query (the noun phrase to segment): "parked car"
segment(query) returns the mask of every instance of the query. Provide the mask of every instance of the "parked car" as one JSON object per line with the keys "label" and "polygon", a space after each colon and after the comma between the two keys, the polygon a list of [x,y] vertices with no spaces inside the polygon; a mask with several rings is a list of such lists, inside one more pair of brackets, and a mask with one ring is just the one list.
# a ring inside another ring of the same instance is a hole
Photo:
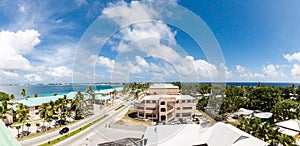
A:
{"label": "parked car", "polygon": [[50,129],[50,127],[42,126],[41,126],[38,128],[42,131],[45,131]]}
{"label": "parked car", "polygon": [[178,120],[174,120],[170,122],[170,125],[177,125],[182,123]]}
{"label": "parked car", "polygon": [[30,131],[24,131],[17,135],[18,137],[23,136],[28,136],[30,133]]}
{"label": "parked car", "polygon": [[62,128],[59,132],[59,134],[64,134],[69,132],[69,128],[67,127]]}
{"label": "parked car", "polygon": [[55,122],[55,126],[61,125],[65,125],[66,123],[66,121],[64,120],[58,120]]}

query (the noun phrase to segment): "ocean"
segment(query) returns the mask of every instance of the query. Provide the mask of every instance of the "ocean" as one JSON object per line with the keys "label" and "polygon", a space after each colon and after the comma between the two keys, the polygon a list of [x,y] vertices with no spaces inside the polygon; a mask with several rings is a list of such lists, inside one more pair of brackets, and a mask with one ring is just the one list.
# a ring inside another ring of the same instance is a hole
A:
{"label": "ocean", "polygon": [[[82,91],[86,91],[88,85],[8,85],[10,86],[2,85],[0,87],[0,92],[4,92],[8,94],[14,94],[15,98],[18,99],[22,99],[21,95],[20,93],[22,89],[25,89],[26,91],[27,96],[28,96],[32,97],[34,94],[38,94],[38,97],[51,96],[54,94],[61,95],[62,95],[66,94],[70,92],[79,90]],[[94,91],[97,90],[109,89],[113,88],[122,87],[122,85],[116,85],[103,84],[99,85],[96,85],[92,86]]]}
{"label": "ocean", "polygon": [[[8,94],[14,94],[17,100],[22,98],[20,94],[21,90],[21,89],[25,89],[28,96],[32,96],[37,93],[39,97],[50,96],[54,95],[52,94],[62,95],[66,94],[70,92],[79,90],[81,91],[85,91],[88,85],[12,85],[8,86],[4,85],[0,85],[0,92],[4,92]],[[227,81],[226,86],[257,86],[258,82],[228,82]],[[292,86],[290,85],[294,84],[296,89],[300,84],[300,83],[261,83],[266,86],[285,87]],[[92,89],[97,90],[109,89],[117,87],[122,87],[122,85],[121,85],[120,85],[98,84],[100,85],[94,85]],[[204,83],[199,83],[202,84],[206,84]]]}

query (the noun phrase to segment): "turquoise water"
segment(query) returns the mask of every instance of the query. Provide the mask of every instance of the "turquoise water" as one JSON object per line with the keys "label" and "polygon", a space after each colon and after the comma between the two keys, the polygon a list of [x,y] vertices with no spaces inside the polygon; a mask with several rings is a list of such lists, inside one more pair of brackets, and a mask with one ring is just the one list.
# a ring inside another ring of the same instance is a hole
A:
{"label": "turquoise water", "polygon": [[[39,97],[50,96],[51,96],[55,93],[59,95],[63,95],[73,91],[77,91],[78,90],[82,91],[86,91],[88,85],[45,85],[18,85],[14,86],[0,86],[0,92],[4,92],[8,94],[14,94],[17,100],[22,98],[20,94],[20,93],[23,88],[26,90],[26,94],[29,96],[33,96],[34,94],[38,94]],[[110,88],[122,87],[122,85],[96,85],[92,87],[95,90],[112,89]]]}

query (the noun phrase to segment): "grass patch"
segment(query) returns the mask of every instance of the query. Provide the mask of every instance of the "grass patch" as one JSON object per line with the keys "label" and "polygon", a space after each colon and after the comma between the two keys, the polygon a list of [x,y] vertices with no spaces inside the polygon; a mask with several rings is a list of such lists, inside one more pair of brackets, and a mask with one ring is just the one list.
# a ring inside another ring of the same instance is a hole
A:
{"label": "grass patch", "polygon": [[120,106],[114,110],[116,111],[124,107],[126,105],[122,105]]}
{"label": "grass patch", "polygon": [[131,125],[138,125],[147,126],[152,125],[152,122],[146,121],[135,119],[136,115],[137,114],[135,110],[128,110],[126,114],[122,117],[123,118],[115,122],[116,124]]}
{"label": "grass patch", "polygon": [[43,144],[39,145],[40,146],[51,146],[64,140],[72,136],[77,134],[78,133],[86,129],[100,121],[107,117],[108,116],[107,114],[94,121],[88,124],[84,125],[84,126],[77,129],[65,135],[55,139],[47,142]]}
{"label": "grass patch", "polygon": [[215,124],[216,122],[216,120],[211,117],[204,112],[200,110],[198,111],[201,112],[204,118],[208,119],[209,121],[210,119],[211,124]]}

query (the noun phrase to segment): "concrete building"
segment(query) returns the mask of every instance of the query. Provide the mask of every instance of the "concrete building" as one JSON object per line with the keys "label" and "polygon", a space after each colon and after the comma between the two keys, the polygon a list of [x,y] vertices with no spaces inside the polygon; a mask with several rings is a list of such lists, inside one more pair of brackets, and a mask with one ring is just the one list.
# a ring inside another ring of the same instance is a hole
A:
{"label": "concrete building", "polygon": [[137,112],[137,115],[139,118],[146,119],[162,121],[170,121],[170,120],[182,118],[182,119],[189,118],[193,115],[196,109],[196,107],[195,98],[188,95],[179,95],[179,88],[170,84],[155,84],[150,86],[148,94],[134,104],[134,108]]}
{"label": "concrete building", "polygon": [[148,90],[149,90],[148,95],[179,95],[179,87],[177,86],[175,86],[171,84],[154,84],[150,86]]}

